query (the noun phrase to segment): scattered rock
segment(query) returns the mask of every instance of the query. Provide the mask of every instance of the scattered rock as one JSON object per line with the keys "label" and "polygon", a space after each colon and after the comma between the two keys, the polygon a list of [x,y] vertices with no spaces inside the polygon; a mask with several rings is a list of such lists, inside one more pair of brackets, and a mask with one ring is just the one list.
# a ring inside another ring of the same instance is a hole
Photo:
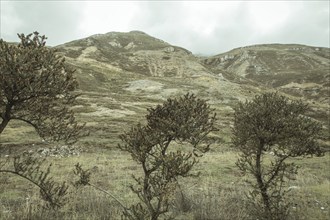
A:
{"label": "scattered rock", "polygon": [[137,46],[133,43],[135,42],[131,42],[124,47],[124,48],[128,50],[136,47]]}
{"label": "scattered rock", "polygon": [[170,53],[175,51],[174,47],[168,47],[164,49],[165,52]]}
{"label": "scattered rock", "polygon": [[59,146],[47,147],[42,147],[38,149],[34,152],[31,150],[28,151],[29,154],[36,153],[40,156],[43,157],[62,157],[79,156],[82,151],[79,147],[75,146],[63,145],[57,145]]}
{"label": "scattered rock", "polygon": [[121,48],[122,46],[119,42],[113,41],[109,42],[109,43],[111,46]]}
{"label": "scattered rock", "polygon": [[296,190],[301,188],[298,186],[291,186],[287,188],[289,189],[287,190]]}

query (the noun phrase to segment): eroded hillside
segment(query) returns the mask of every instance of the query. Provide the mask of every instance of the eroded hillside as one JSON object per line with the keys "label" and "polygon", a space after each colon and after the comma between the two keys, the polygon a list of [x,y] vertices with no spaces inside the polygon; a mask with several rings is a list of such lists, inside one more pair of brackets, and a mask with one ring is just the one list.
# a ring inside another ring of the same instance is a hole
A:
{"label": "eroded hillside", "polygon": [[296,96],[303,97],[324,103],[329,103],[328,91],[330,79],[330,52],[329,48],[312,47],[301,45],[285,45],[274,44],[270,45],[258,45],[235,49],[226,53],[204,59],[201,61],[206,65],[215,71],[222,71],[227,72],[227,76],[230,76],[238,81],[251,80],[262,84]]}
{"label": "eroded hillside", "polygon": [[[235,164],[238,158],[238,152],[230,148],[234,109],[239,101],[244,101],[264,92],[277,91],[293,99],[301,99],[313,109],[308,115],[322,122],[325,128],[322,139],[328,150],[330,149],[329,126],[329,71],[330,59],[329,48],[318,48],[299,45],[259,45],[235,49],[229,52],[210,57],[197,57],[187,50],[167,43],[141,32],[134,31],[127,33],[112,32],[102,35],[96,35],[57,46],[58,52],[66,57],[66,63],[76,70],[75,76],[79,82],[78,99],[72,108],[80,122],[85,122],[90,135],[81,139],[72,147],[56,145],[42,141],[33,128],[22,122],[13,120],[1,135],[1,152],[5,161],[11,155],[34,152],[43,157],[47,157],[47,162],[54,162],[54,175],[73,183],[72,167],[78,162],[93,173],[92,182],[116,195],[123,201],[129,204],[136,199],[129,190],[132,181],[131,174],[139,175],[140,169],[128,154],[118,150],[119,136],[133,125],[139,122],[144,123],[147,109],[161,103],[167,98],[191,92],[206,100],[217,113],[217,131],[211,134],[212,144],[210,150],[195,168],[201,175],[180,181],[190,208],[177,212],[174,208],[177,219],[243,219],[245,200],[242,200],[247,191],[246,177],[237,168]],[[329,157],[328,152],[325,157],[294,161],[302,168],[294,183],[288,183],[299,198],[299,206],[295,205],[294,210],[306,219],[310,216],[322,219],[329,214],[329,177],[328,173]],[[82,189],[70,192],[69,209],[57,213],[66,213],[61,219],[102,218],[106,219],[119,217],[122,210],[108,197],[98,193],[93,189]],[[17,219],[14,214],[24,212],[31,213],[30,204],[37,204],[33,198],[29,204],[30,195],[37,195],[30,187],[26,189],[26,183],[20,183],[5,177],[3,183],[3,213],[11,219]],[[11,209],[12,204],[18,204],[16,208]],[[24,195],[20,197],[19,191],[24,191]]]}
{"label": "eroded hillside", "polygon": [[[329,48],[319,48],[300,45],[258,45],[234,49],[228,52],[214,56],[201,58],[193,55],[190,51],[180,47],[172,45],[139,31],[134,31],[126,33],[114,32],[95,35],[82,39],[70,42],[56,47],[60,54],[64,55],[68,64],[76,70],[76,77],[79,82],[81,95],[74,109],[82,121],[87,122],[87,127],[91,132],[91,136],[82,142],[96,141],[101,145],[114,146],[118,141],[118,135],[134,123],[143,120],[148,108],[156,105],[171,96],[181,95],[190,92],[208,100],[219,116],[218,125],[220,131],[214,135],[215,140],[224,144],[230,144],[230,140],[233,110],[238,101],[243,101],[263,92],[272,91],[278,91],[294,99],[301,98],[312,107],[312,112],[308,115],[322,121],[327,132],[329,128],[329,80],[330,52]],[[325,134],[324,140],[329,143],[329,137]],[[6,140],[11,141],[10,137],[4,136]]]}
{"label": "eroded hillside", "polygon": [[[320,48],[301,45],[282,45],[278,44],[264,45],[258,45],[234,49],[226,53],[206,58],[198,58],[189,51],[183,48],[174,46],[139,31],[134,31],[127,33],[111,32],[106,34],[93,36],[58,46],[59,51],[67,57],[70,64],[77,69],[77,76],[84,94],[81,98],[89,111],[82,114],[89,117],[84,119],[95,124],[93,117],[104,118],[103,122],[121,119],[123,124],[129,124],[143,118],[146,108],[154,105],[171,96],[192,92],[208,100],[217,111],[220,119],[219,126],[227,138],[230,134],[230,130],[233,108],[238,101],[248,99],[259,93],[269,91],[279,91],[293,98],[303,98],[312,108],[311,116],[324,122],[325,126],[328,130],[329,108],[330,52],[329,48]],[[119,129],[124,125],[118,125]],[[114,131],[111,127],[109,131]]]}

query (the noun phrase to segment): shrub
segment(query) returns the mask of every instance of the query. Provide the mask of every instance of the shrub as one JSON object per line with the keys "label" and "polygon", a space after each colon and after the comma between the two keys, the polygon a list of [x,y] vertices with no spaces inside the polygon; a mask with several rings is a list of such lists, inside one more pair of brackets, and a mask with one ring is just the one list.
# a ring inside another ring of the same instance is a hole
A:
{"label": "shrub", "polygon": [[323,156],[320,146],[317,141],[322,128],[320,123],[304,115],[309,107],[300,101],[290,101],[287,98],[276,93],[267,93],[256,97],[251,101],[247,101],[238,105],[235,110],[233,134],[233,144],[241,153],[237,163],[238,168],[244,172],[252,175],[254,181],[251,182],[253,189],[250,194],[250,199],[254,207],[254,214],[260,219],[276,220],[285,219],[288,215],[288,203],[284,197],[286,192],[285,188],[287,180],[292,180],[297,172],[298,168],[294,163],[285,161],[290,158],[312,155]]}
{"label": "shrub", "polygon": [[[178,178],[190,175],[190,171],[198,161],[196,158],[209,150],[210,144],[207,139],[207,135],[211,132],[216,130],[214,125],[216,118],[214,111],[205,101],[197,98],[192,94],[186,94],[185,96],[165,101],[163,105],[148,109],[149,114],[146,117],[147,121],[146,125],[139,124],[131,128],[131,130],[119,136],[124,143],[118,147],[122,150],[129,152],[134,160],[140,165],[143,172],[142,177],[133,176],[138,186],[131,186],[131,190],[138,196],[140,202],[125,210],[124,215],[130,219],[148,219],[155,220],[169,211],[170,202],[177,185]],[[191,147],[191,151],[185,152],[179,148]]]}

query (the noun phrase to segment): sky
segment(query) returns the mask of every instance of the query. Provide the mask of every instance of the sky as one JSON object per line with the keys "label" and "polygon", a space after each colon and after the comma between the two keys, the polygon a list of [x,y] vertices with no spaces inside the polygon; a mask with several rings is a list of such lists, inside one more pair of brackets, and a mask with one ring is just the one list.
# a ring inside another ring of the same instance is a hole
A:
{"label": "sky", "polygon": [[330,0],[276,1],[265,0],[253,1],[220,1],[177,1],[173,0],[153,1],[112,1],[108,0],[96,1],[34,0],[0,0],[0,37],[6,41],[18,41],[17,33],[23,33],[27,34],[36,31],[48,37],[47,45],[54,46],[74,40],[83,38],[96,34],[101,34],[113,31],[124,32],[139,30],[174,45],[188,49],[195,54],[206,55],[212,55],[222,53],[238,47],[260,44],[276,43],[289,44],[293,43],[321,47],[330,47],[330,38],[329,34],[330,24]]}

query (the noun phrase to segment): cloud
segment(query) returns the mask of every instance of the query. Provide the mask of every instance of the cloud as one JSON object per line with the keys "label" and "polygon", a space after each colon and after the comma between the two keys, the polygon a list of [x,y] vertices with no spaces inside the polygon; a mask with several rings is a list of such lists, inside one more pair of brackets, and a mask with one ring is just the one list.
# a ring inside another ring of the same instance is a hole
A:
{"label": "cloud", "polygon": [[240,4],[237,2],[206,2],[196,2],[192,1],[184,2],[147,2],[139,5],[140,9],[134,20],[134,25],[152,35],[160,38],[172,44],[183,47],[193,51],[195,53],[214,53],[219,52],[219,49],[225,47],[227,39],[232,39],[226,37],[239,36],[239,27],[236,25],[240,22],[244,23],[244,20],[239,21],[240,17],[236,16],[242,11]]}
{"label": "cloud", "polygon": [[141,30],[152,36],[159,38],[171,44],[183,47],[195,53],[210,55],[225,52],[231,49],[254,44],[277,43],[297,43],[318,46],[329,47],[329,6],[330,1],[1,1],[1,37],[9,41],[17,41],[16,33],[29,33],[36,30],[48,36],[48,45],[55,45],[89,36],[95,34],[116,31],[126,32],[133,30]]}
{"label": "cloud", "polygon": [[137,9],[136,4],[139,2],[119,1],[88,1],[81,9],[83,14],[80,23],[79,28],[80,32],[84,35],[91,35],[99,33],[104,33],[112,31],[116,31],[127,32],[132,30],[130,23]]}
{"label": "cloud", "polygon": [[[329,47],[329,30],[330,26],[329,19],[329,2],[324,1],[304,2],[299,2],[294,1],[290,2],[282,2],[282,4],[275,2],[273,6],[267,9],[264,5],[260,10],[266,10],[262,13],[255,12],[253,7],[250,8],[250,14],[257,14],[258,18],[255,17],[254,23],[256,35],[253,39],[257,42],[264,43],[272,43],[303,44],[327,47]],[[254,16],[248,16],[251,18]],[[274,19],[271,19],[272,15]],[[267,5],[271,6],[271,4]],[[264,16],[260,15],[264,14]]]}
{"label": "cloud", "polygon": [[329,5],[329,1],[327,2],[307,2],[303,4],[296,5],[296,7],[292,7],[291,13],[285,25],[282,30],[273,35],[282,41],[294,43],[298,43],[319,46],[329,47],[329,32],[330,24]]}
{"label": "cloud", "polygon": [[286,1],[215,1],[196,1],[168,2],[145,2],[139,5],[139,9],[131,25],[165,41],[188,49],[195,53],[210,55],[227,51],[234,48],[254,44],[277,43],[297,43],[320,46],[329,46],[329,2],[323,1],[318,2]]}
{"label": "cloud", "polygon": [[17,33],[30,33],[37,30],[41,34],[45,34],[48,38],[48,45],[56,45],[75,38],[79,36],[79,29],[78,29],[82,15],[79,2],[66,2],[62,1],[58,2],[54,1],[5,1],[1,3],[1,38],[8,39],[11,41],[18,41]]}

